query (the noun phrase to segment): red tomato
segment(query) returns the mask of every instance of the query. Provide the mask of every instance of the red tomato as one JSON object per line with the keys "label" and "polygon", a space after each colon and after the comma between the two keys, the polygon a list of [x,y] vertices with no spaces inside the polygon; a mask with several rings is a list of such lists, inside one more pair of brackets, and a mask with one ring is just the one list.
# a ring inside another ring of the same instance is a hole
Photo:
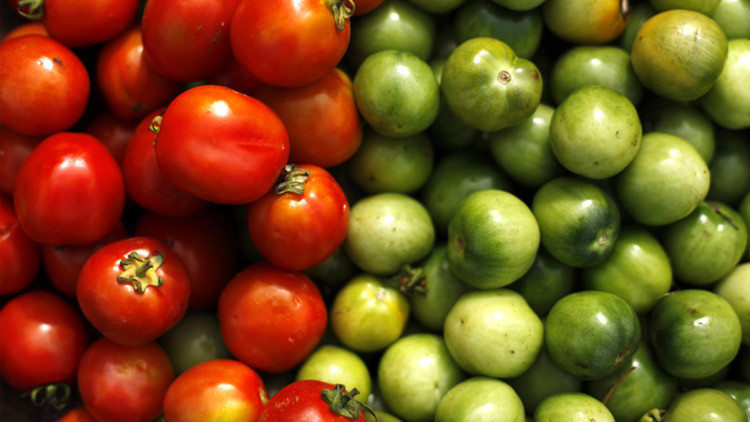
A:
{"label": "red tomato", "polygon": [[14,194],[14,203],[17,215],[25,232],[37,243],[59,245],[84,245],[93,243],[112,231],[122,217],[125,201],[125,189],[122,174],[118,165],[107,148],[98,140],[90,135],[82,133],[61,132],[47,138],[38,145],[24,162],[19,171]]}
{"label": "red tomato", "polygon": [[[365,410],[360,402],[355,399],[356,392],[347,393],[342,385],[338,385],[316,380],[300,380],[287,385],[274,395],[266,405],[257,421],[262,422],[338,422],[365,421]],[[337,399],[340,400],[332,407],[331,403]]]}
{"label": "red tomato", "polygon": [[9,199],[0,194],[0,295],[7,295],[17,293],[29,286],[36,276],[39,270],[40,256],[39,246],[28,237],[21,227],[16,217],[13,205]]}
{"label": "red tomato", "polygon": [[174,377],[174,370],[167,354],[161,346],[154,342],[133,346],[127,346],[116,343],[104,337],[93,343],[84,353],[78,371],[78,387],[80,396],[88,412],[98,421],[117,422],[149,422],[159,417],[162,412],[162,403],[167,390]]}
{"label": "red tomato", "polygon": [[41,253],[43,265],[48,278],[55,288],[60,292],[70,297],[75,297],[77,281],[81,270],[88,258],[95,252],[108,244],[128,237],[127,231],[122,223],[116,225],[115,229],[101,239],[90,245],[42,245],[41,249]]}
{"label": "red tomato", "polygon": [[44,0],[44,14],[42,20],[51,37],[68,46],[77,47],[93,45],[113,39],[123,32],[133,23],[138,7],[138,0]]}
{"label": "red tomato", "polygon": [[31,136],[25,135],[12,131],[4,126],[0,126],[0,192],[12,197],[14,191],[18,173],[21,166],[31,152],[44,138],[36,136]]}
{"label": "red tomato", "polygon": [[252,74],[264,83],[274,85],[289,87],[305,85],[332,71],[345,54],[350,38],[350,6],[347,0],[322,1],[318,0],[283,0],[273,1],[241,0],[233,17],[230,30],[232,51],[236,60]]}
{"label": "red tomato", "polygon": [[171,384],[164,399],[164,418],[170,422],[189,422],[226,420],[252,422],[256,420],[263,407],[268,400],[268,396],[262,380],[252,368],[236,360],[224,359],[216,359],[199,363],[178,376]]}
{"label": "red tomato", "polygon": [[186,312],[190,291],[190,284],[187,273],[180,259],[160,241],[146,237],[133,237],[111,243],[95,252],[86,262],[80,272],[77,287],[78,303],[85,317],[104,335],[115,342],[126,345],[142,344],[157,338],[178,322]]}
{"label": "red tomato", "polygon": [[49,34],[45,28],[43,23],[39,22],[30,22],[23,24],[16,27],[11,30],[3,37],[2,42],[6,41],[13,38],[17,38],[26,35],[38,35],[49,36]]}
{"label": "red tomato", "polygon": [[85,406],[80,406],[72,409],[63,415],[57,422],[97,422],[86,409]]}
{"label": "red tomato", "polygon": [[143,31],[143,41],[146,58],[156,72],[171,79],[188,82],[208,77],[223,67],[231,57],[231,49],[229,39],[229,25],[239,0],[147,0],[141,23]]}
{"label": "red tomato", "polygon": [[285,127],[280,119],[268,106],[253,98],[226,87],[211,85],[205,85],[189,89],[173,100],[165,111],[155,144],[157,162],[162,173],[168,182],[205,200],[223,204],[241,204],[255,201],[269,190],[280,174],[288,158],[289,142]]}
{"label": "red tomato", "polygon": [[288,166],[276,189],[248,205],[247,214],[249,232],[255,246],[264,257],[274,264],[284,269],[295,271],[305,270],[321,263],[336,251],[346,237],[349,220],[349,205],[346,195],[334,178],[323,168],[312,165]]}
{"label": "red tomato", "polygon": [[0,123],[17,132],[28,135],[47,135],[66,130],[73,126],[82,116],[89,100],[90,82],[88,73],[83,63],[69,48],[51,38],[39,35],[28,35],[0,43],[0,119]]}
{"label": "red tomato", "polygon": [[252,96],[262,84],[258,79],[251,74],[232,57],[228,63],[207,79],[207,84],[219,85],[231,88],[242,93]]}
{"label": "red tomato", "polygon": [[212,208],[207,208],[189,216],[183,217],[171,217],[149,212],[142,215],[136,224],[135,235],[153,237],[163,242],[180,258],[188,272],[191,283],[191,293],[188,309],[193,310],[215,305],[222,290],[236,273],[238,246],[234,231],[234,227],[224,215]]}
{"label": "red tomato", "polygon": [[218,308],[222,336],[230,352],[239,360],[258,370],[273,372],[283,372],[293,368],[305,359],[321,339],[327,323],[327,311],[320,292],[315,284],[303,273],[283,270],[264,261],[251,265],[237,274],[224,289],[219,299]]}
{"label": "red tomato", "polygon": [[165,215],[177,217],[190,215],[205,207],[207,202],[186,191],[177,188],[170,183],[166,181],[157,163],[154,141],[157,135],[149,129],[154,118],[165,109],[157,109],[143,119],[137,127],[125,151],[122,168],[128,194],[136,203],[147,210]]}
{"label": "red tomato", "polygon": [[143,45],[140,26],[135,26],[104,45],[98,57],[97,66],[97,80],[104,97],[112,112],[118,117],[128,120],[139,120],[158,108],[166,106],[172,98],[178,94],[182,88],[182,84],[168,79],[155,73],[144,57],[143,50]]}
{"label": "red tomato", "polygon": [[358,111],[356,107],[351,79],[342,71],[336,68],[326,75],[307,85],[297,88],[285,88],[266,85],[259,88],[253,96],[273,109],[283,121],[289,135],[290,147],[290,162],[312,164],[324,167],[330,167],[338,165],[349,159],[359,148],[362,138],[362,128]]}
{"label": "red tomato", "polygon": [[121,168],[126,149],[134,133],[137,123],[125,120],[116,116],[109,111],[104,111],[96,116],[86,125],[85,132],[93,136],[102,142],[109,150]]}
{"label": "red tomato", "polygon": [[356,0],[356,6],[354,12],[354,16],[360,16],[369,13],[385,1],[383,0]]}
{"label": "red tomato", "polygon": [[54,383],[70,383],[75,381],[76,373],[81,358],[88,345],[88,336],[83,319],[77,310],[62,298],[48,291],[32,290],[15,297],[5,304],[0,312],[0,330],[2,340],[0,344],[0,376],[14,388],[21,391],[28,391],[36,387]]}

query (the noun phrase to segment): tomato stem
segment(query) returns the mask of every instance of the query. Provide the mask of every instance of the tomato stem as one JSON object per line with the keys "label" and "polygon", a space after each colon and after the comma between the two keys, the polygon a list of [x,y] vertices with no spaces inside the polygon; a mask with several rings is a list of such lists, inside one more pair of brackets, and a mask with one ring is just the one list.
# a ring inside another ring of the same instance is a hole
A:
{"label": "tomato stem", "polygon": [[24,393],[24,395],[28,394],[30,396],[30,400],[35,406],[42,407],[48,405],[52,405],[55,409],[60,410],[66,407],[71,396],[71,389],[69,385],[65,383],[52,383],[34,388],[28,393]]}
{"label": "tomato stem", "polygon": [[366,411],[374,415],[374,411],[354,398],[360,392],[355,388],[347,393],[343,384],[336,384],[333,389],[325,389],[321,390],[321,397],[329,406],[330,410],[334,413],[345,417],[354,420],[358,418],[361,411]]}
{"label": "tomato stem", "polygon": [[611,387],[602,401],[603,404],[606,405],[612,394],[617,387],[632,371],[636,369],[636,367],[632,365],[627,371],[617,378],[612,387]]}
{"label": "tomato stem", "polygon": [[[44,0],[22,0],[17,2],[18,6],[19,6],[17,10],[20,15],[28,19],[33,20],[41,20],[44,15]],[[28,6],[28,12],[21,11],[24,6]]]}
{"label": "tomato stem", "polygon": [[413,268],[409,264],[405,264],[400,271],[400,272],[389,278],[384,281],[384,285],[393,288],[395,288],[406,294],[417,294],[424,295],[427,291],[427,282],[426,275],[423,268],[419,267]]}
{"label": "tomato stem", "polygon": [[137,252],[132,252],[128,255],[128,259],[121,260],[119,264],[124,270],[118,275],[117,281],[121,283],[128,282],[132,284],[137,293],[143,293],[148,286],[158,287],[163,285],[163,281],[155,271],[162,265],[165,255],[163,251],[156,251],[146,258],[141,257]]}
{"label": "tomato stem", "polygon": [[666,411],[661,409],[653,409],[647,413],[641,418],[639,422],[662,422],[666,415]]}
{"label": "tomato stem", "polygon": [[280,195],[291,192],[301,195],[304,194],[304,186],[309,178],[311,173],[307,170],[298,168],[295,164],[287,164],[284,168],[280,176],[274,189],[275,194]]}
{"label": "tomato stem", "polygon": [[331,10],[333,14],[337,29],[340,31],[344,30],[346,20],[352,17],[354,13],[355,9],[355,5],[354,0],[328,0],[328,5]]}
{"label": "tomato stem", "polygon": [[712,202],[707,202],[708,207],[714,212],[725,219],[734,229],[739,230],[739,228],[735,222],[727,215],[723,212],[721,210],[718,205]]}

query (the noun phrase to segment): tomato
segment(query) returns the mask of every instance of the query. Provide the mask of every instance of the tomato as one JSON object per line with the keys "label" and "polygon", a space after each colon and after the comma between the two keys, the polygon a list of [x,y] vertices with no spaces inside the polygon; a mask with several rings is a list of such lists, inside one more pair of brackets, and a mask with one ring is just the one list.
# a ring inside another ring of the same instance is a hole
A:
{"label": "tomato", "polygon": [[170,216],[180,217],[192,214],[205,207],[207,202],[186,191],[177,188],[165,180],[158,166],[155,151],[153,144],[157,135],[149,129],[154,118],[165,110],[161,108],[154,111],[143,119],[137,126],[124,154],[122,167],[127,193],[136,203],[147,210]]}
{"label": "tomato", "polygon": [[226,65],[206,79],[208,84],[219,85],[231,88],[242,93],[249,95],[253,95],[262,84],[259,80],[244,68],[232,57]]}
{"label": "tomato", "polygon": [[335,252],[346,237],[349,220],[349,205],[346,195],[337,182],[326,170],[317,166],[304,164],[299,166],[287,165],[285,171],[275,189],[256,201],[248,205],[247,214],[250,236],[259,252],[269,261],[282,268],[294,271],[305,270],[321,263]]}
{"label": "tomato", "polygon": [[5,197],[0,195],[0,295],[9,295],[20,291],[27,287],[34,279],[39,271],[40,255],[39,246],[28,237],[19,224],[11,201]]}
{"label": "tomato", "polygon": [[164,399],[164,418],[171,422],[182,422],[220,420],[255,421],[268,399],[267,393],[262,379],[252,368],[238,361],[229,359],[215,359],[198,364],[177,377],[170,386]]}
{"label": "tomato", "polygon": [[29,22],[18,26],[9,31],[2,39],[3,42],[10,39],[15,38],[21,37],[21,36],[34,34],[38,35],[49,36],[49,34],[45,28],[43,23],[39,22]]}
{"label": "tomato", "polygon": [[79,406],[71,409],[62,416],[57,422],[97,422],[86,409],[85,406]]}
{"label": "tomato", "polygon": [[303,361],[321,339],[327,323],[327,311],[320,292],[315,284],[303,273],[283,270],[265,262],[259,262],[249,266],[237,274],[223,290],[218,302],[219,319],[223,338],[231,353],[239,360],[255,369],[270,372],[283,372],[291,369]]}
{"label": "tomato", "polygon": [[206,200],[224,204],[241,204],[256,200],[268,191],[281,173],[289,154],[289,139],[282,121],[268,106],[253,98],[226,87],[211,85],[205,85],[189,89],[178,96],[167,106],[155,143],[157,163],[165,179],[175,186]]}
{"label": "tomato", "polygon": [[165,351],[154,341],[135,346],[127,346],[116,343],[106,338],[100,338],[86,349],[79,366],[77,376],[79,394],[87,410],[96,420],[109,422],[124,421],[132,422],[141,421],[145,422],[154,420],[161,414],[163,400],[167,390],[174,377],[174,370]]}
{"label": "tomato", "polygon": [[120,118],[130,120],[140,120],[152,111],[169,103],[172,98],[178,94],[182,87],[180,83],[168,79],[155,73],[144,57],[143,49],[142,32],[140,26],[136,25],[104,45],[98,57],[96,73],[98,83],[104,97],[111,111]]}
{"label": "tomato", "polygon": [[213,208],[206,208],[189,216],[179,217],[171,217],[149,212],[143,214],[138,220],[135,230],[135,235],[152,237],[165,243],[182,261],[188,273],[191,285],[191,292],[188,309],[206,308],[215,304],[222,290],[235,274],[238,254],[238,246],[233,227],[222,213]]}
{"label": "tomato", "polygon": [[65,245],[69,244],[82,245],[93,243],[113,230],[123,214],[125,199],[125,189],[122,174],[118,165],[107,148],[99,140],[85,133],[60,132],[45,139],[31,153],[19,170],[14,196],[14,203],[17,215],[25,232],[34,240],[42,244]]}
{"label": "tomato", "polygon": [[[365,409],[361,403],[354,398],[357,393],[355,389],[347,393],[343,384],[333,384],[316,380],[300,380],[292,383],[283,388],[271,398],[259,416],[258,422],[274,422],[299,421],[303,420],[307,422],[332,422],[365,421]],[[337,405],[331,405],[337,401]]]}
{"label": "tomato", "polygon": [[285,0],[270,2],[251,0],[242,0],[235,11],[230,29],[231,48],[234,56],[239,63],[260,80],[267,84],[289,87],[303,86],[332,71],[342,58],[348,46],[351,32],[349,19],[352,9],[349,0]]}
{"label": "tomato", "polygon": [[68,129],[80,119],[88,103],[90,91],[90,82],[89,75],[82,61],[67,47],[51,38],[39,35],[30,35],[9,40],[0,44],[0,91],[0,124],[20,133],[28,135],[47,135]]}
{"label": "tomato", "polygon": [[147,0],[142,20],[144,52],[148,61],[156,72],[168,78],[184,82],[188,82],[208,77],[220,69],[231,57],[229,33],[231,19],[239,0]]}
{"label": "tomato", "polygon": [[76,309],[62,298],[50,292],[41,290],[32,290],[15,297],[5,304],[0,311],[0,331],[2,340],[0,344],[0,376],[14,388],[24,392],[40,386],[55,383],[70,383],[74,381],[80,360],[88,345],[88,334],[82,317]]}
{"label": "tomato", "polygon": [[146,237],[132,237],[109,244],[98,250],[87,260],[80,272],[77,287],[78,303],[85,317],[103,334],[115,342],[126,345],[142,344],[157,338],[178,322],[186,312],[190,290],[190,284],[187,272],[179,258],[160,241]]}
{"label": "tomato", "polygon": [[122,223],[118,223],[114,229],[108,234],[94,243],[87,245],[42,245],[41,250],[41,256],[46,275],[55,288],[60,292],[70,297],[75,297],[77,281],[81,270],[87,259],[95,252],[108,244],[128,237],[128,233],[125,227]]}
{"label": "tomato", "polygon": [[356,5],[353,16],[360,16],[368,13],[373,10],[381,4],[385,0],[361,0],[356,1]]}
{"label": "tomato", "polygon": [[290,162],[312,164],[324,167],[331,167],[342,163],[350,158],[357,150],[362,140],[362,127],[355,103],[351,79],[341,69],[335,69],[310,84],[296,88],[285,88],[268,85],[261,86],[253,96],[273,109],[283,121],[288,133],[290,142]]}
{"label": "tomato", "polygon": [[43,138],[25,135],[12,131],[4,126],[0,126],[0,192],[12,197],[14,191],[19,169],[32,150],[40,143]]}
{"label": "tomato", "polygon": [[75,47],[89,46],[113,39],[123,32],[131,25],[135,18],[138,6],[138,0],[99,0],[95,1],[77,0],[44,0],[42,21],[51,37],[68,46]]}
{"label": "tomato", "polygon": [[121,168],[127,146],[130,142],[136,128],[137,123],[132,122],[118,117],[109,111],[104,111],[95,116],[87,124],[85,128],[85,132],[93,136],[102,142],[109,150]]}

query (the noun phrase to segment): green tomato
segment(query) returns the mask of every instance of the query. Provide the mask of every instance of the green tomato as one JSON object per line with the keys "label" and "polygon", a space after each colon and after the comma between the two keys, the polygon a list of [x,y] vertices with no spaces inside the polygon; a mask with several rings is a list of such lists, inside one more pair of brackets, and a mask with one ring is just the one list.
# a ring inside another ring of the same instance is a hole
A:
{"label": "green tomato", "polygon": [[649,0],[651,5],[658,11],[663,11],[673,9],[682,9],[691,10],[708,15],[718,4],[720,0]]}
{"label": "green tomato", "polygon": [[160,342],[169,356],[177,374],[181,374],[196,364],[209,360],[231,358],[231,355],[222,338],[218,316],[214,313],[206,311],[190,311],[178,323],[161,336]]}
{"label": "green tomato", "polygon": [[460,382],[447,392],[438,405],[435,417],[435,422],[474,421],[479,422],[526,422],[523,404],[513,389],[504,381],[493,378],[477,376]]}
{"label": "green tomato", "polygon": [[631,164],[616,177],[617,196],[625,209],[635,221],[645,225],[664,225],[672,223],[688,216],[706,196],[710,185],[710,173],[706,163],[695,148],[687,141],[674,135],[658,132],[652,132],[643,136],[641,148]]}
{"label": "green tomato", "polygon": [[[742,216],[745,222],[747,227],[750,227],[750,192],[744,196],[740,203],[738,211]],[[748,246],[744,256],[746,260],[750,260],[750,242],[748,242]]]}
{"label": "green tomato", "polygon": [[448,228],[447,257],[452,270],[462,281],[472,286],[484,289],[493,289],[503,287],[517,280],[527,272],[532,265],[539,247],[540,238],[539,227],[533,214],[526,204],[519,198],[503,190],[489,189],[474,192],[462,200],[450,221]]}
{"label": "green tomato", "polygon": [[707,197],[709,199],[732,204],[737,203],[746,193],[750,193],[750,144],[746,134],[744,137],[740,131],[719,130],[718,137],[717,150],[714,159],[709,166],[711,177],[711,183]]}
{"label": "green tomato", "polygon": [[728,43],[726,60],[720,75],[708,92],[699,99],[699,103],[710,117],[719,125],[729,129],[742,129],[750,127],[750,82],[747,77],[750,72],[750,39],[731,39]]}
{"label": "green tomato", "polygon": [[540,249],[531,268],[517,281],[511,284],[510,288],[520,293],[537,315],[543,316],[547,314],[556,301],[573,291],[577,286],[576,272],[574,268],[561,262],[555,258],[544,249]]}
{"label": "green tomato", "polygon": [[559,393],[574,392],[580,391],[584,384],[583,380],[568,373],[559,368],[552,360],[546,348],[543,346],[535,361],[527,371],[516,377],[507,380],[519,396],[524,404],[527,414],[532,414],[540,403],[548,397]]}
{"label": "green tomato", "polygon": [[738,265],[728,274],[721,279],[713,288],[714,292],[728,301],[739,317],[742,329],[742,343],[746,345],[750,345],[750,262],[746,262]]}
{"label": "green tomato", "polygon": [[307,275],[316,281],[324,283],[328,285],[341,285],[356,275],[359,270],[347,255],[343,247],[339,246],[334,253],[321,263],[309,269],[302,271]]}
{"label": "green tomato", "polygon": [[435,243],[435,230],[429,214],[425,207],[415,199],[407,195],[396,193],[380,193],[360,199],[351,207],[349,229],[343,245],[352,262],[364,271],[378,275],[393,275],[406,264],[411,264],[427,256]]}
{"label": "green tomato", "polygon": [[511,10],[524,11],[533,9],[541,5],[545,0],[492,0],[496,3]]}
{"label": "green tomato", "polygon": [[739,350],[742,338],[741,325],[739,318],[730,304],[720,296],[710,291],[697,289],[688,289],[676,291],[663,297],[651,311],[650,326],[650,337],[652,348],[661,367],[669,373],[677,377],[695,379],[711,376],[721,370],[733,360]]}
{"label": "green tomato", "polygon": [[469,291],[460,297],[446,317],[443,334],[447,346],[455,360],[463,369],[472,374],[504,378],[514,377],[522,374],[532,365],[542,346],[543,340],[543,323],[528,305],[521,295],[509,289]]}
{"label": "green tomato", "polygon": [[641,116],[644,121],[644,126],[649,128],[649,131],[669,133],[682,138],[694,146],[706,163],[710,163],[714,155],[716,142],[713,121],[700,109],[691,103],[672,101],[661,98],[657,98],[641,109]]}
{"label": "green tomato", "polygon": [[397,416],[410,421],[433,421],[438,404],[444,395],[455,385],[465,378],[465,374],[452,358],[442,338],[433,334],[420,333],[402,337],[386,349],[378,364],[378,381],[381,392],[386,404]]}
{"label": "green tomato", "polygon": [[444,14],[449,12],[455,9],[465,2],[465,0],[408,0],[413,4],[430,13],[437,14]]}
{"label": "green tomato", "polygon": [[318,380],[336,384],[343,384],[350,390],[356,388],[363,399],[369,397],[371,390],[371,377],[367,366],[360,356],[348,349],[333,345],[322,345],[315,349],[298,368],[295,380]]}
{"label": "green tomato", "polygon": [[545,322],[545,344],[553,360],[560,368],[577,377],[590,380],[604,377],[617,369],[634,354],[640,342],[641,330],[638,316],[624,300],[611,293],[594,291],[582,291],[567,295],[558,301],[551,309]]}
{"label": "green tomato", "polygon": [[[436,148],[440,150],[451,151],[467,148],[472,145],[479,134],[479,130],[466,124],[457,117],[445,100],[444,96],[441,91],[441,103],[440,110],[437,117],[431,126],[427,130]],[[441,84],[442,76],[442,72],[445,64],[446,58],[436,58],[429,63],[439,84]],[[448,27],[441,34],[446,33],[451,34],[452,27]],[[445,55],[447,57],[455,46],[454,44]]]}
{"label": "green tomato", "polygon": [[530,61],[517,57],[515,52],[505,43],[496,39],[485,37],[469,39],[456,47],[447,59],[443,72],[441,88],[447,103],[455,114],[465,123],[480,130],[487,131],[494,131],[520,124],[533,113],[541,100],[542,82],[541,75],[535,65]]}
{"label": "green tomato", "polygon": [[376,132],[388,137],[401,137],[414,135],[424,130],[434,122],[438,114],[440,106],[440,88],[430,67],[424,60],[409,52],[394,50],[383,50],[368,56],[358,68],[353,81],[353,89],[357,108],[362,116]]}
{"label": "green tomato", "polygon": [[750,384],[745,382],[730,380],[717,382],[713,387],[726,393],[738,402],[744,411],[748,418],[750,418]]}
{"label": "green tomato", "polygon": [[666,417],[663,422],[712,422],[716,421],[727,422],[747,422],[747,417],[742,408],[730,395],[720,390],[713,388],[702,388],[688,391],[677,397],[668,408]]}
{"label": "green tomato", "polygon": [[615,422],[615,418],[603,403],[590,395],[578,392],[572,393],[561,393],[553,395],[545,399],[536,409],[534,413],[534,422],[540,422]]}
{"label": "green tomato", "polygon": [[750,26],[746,23],[750,21],[750,0],[720,0],[718,5],[712,11],[709,16],[719,24],[725,33],[728,39],[741,38],[750,38]]}
{"label": "green tomato", "polygon": [[625,29],[619,37],[619,44],[626,52],[630,53],[637,34],[644,23],[657,12],[647,2],[638,4],[631,8],[630,13],[629,20]]}

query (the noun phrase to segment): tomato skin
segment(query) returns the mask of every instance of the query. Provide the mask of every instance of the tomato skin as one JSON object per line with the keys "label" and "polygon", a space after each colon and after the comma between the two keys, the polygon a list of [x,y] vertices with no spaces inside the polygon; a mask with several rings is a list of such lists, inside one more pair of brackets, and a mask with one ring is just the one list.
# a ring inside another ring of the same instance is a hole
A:
{"label": "tomato skin", "polygon": [[101,50],[97,61],[96,74],[99,86],[111,111],[117,116],[123,119],[138,121],[159,107],[166,106],[172,98],[178,94],[183,86],[179,83],[168,79],[155,73],[144,57],[143,49],[142,32],[140,26],[135,25],[116,38],[106,43]]}
{"label": "tomato skin", "polygon": [[32,150],[44,139],[40,137],[25,135],[12,131],[4,126],[0,126],[0,192],[12,197],[14,191],[19,169]]}
{"label": "tomato skin", "polygon": [[[160,241],[152,238],[136,236],[111,243],[95,252],[86,262],[80,272],[76,291],[79,305],[84,315],[95,328],[114,342],[125,345],[138,345],[154,340],[176,324],[186,312],[190,291],[190,284],[187,272],[180,259]],[[156,269],[156,273],[163,281],[163,286],[147,286],[142,293],[138,293],[131,282],[118,282],[118,277],[125,269],[121,264],[133,251],[142,258],[157,255],[160,250],[164,255],[163,263]]]}
{"label": "tomato skin", "polygon": [[355,3],[356,5],[354,13],[354,16],[359,16],[364,15],[370,12],[384,2],[384,0],[360,0]]}
{"label": "tomato skin", "polygon": [[134,21],[138,6],[138,0],[99,0],[95,1],[79,0],[45,0],[43,22],[51,37],[68,46],[77,47],[93,45],[113,39],[126,30]]}
{"label": "tomato skin", "polygon": [[328,171],[318,166],[304,164],[296,167],[311,173],[304,184],[304,191],[302,195],[291,192],[277,194],[272,191],[248,205],[247,213],[248,227],[252,241],[260,253],[272,263],[286,270],[297,271],[308,269],[321,263],[336,251],[346,237],[349,220],[349,205],[345,193]]}
{"label": "tomato skin", "polygon": [[207,80],[207,84],[219,85],[231,88],[244,94],[254,96],[254,94],[262,84],[260,81],[244,68],[232,57],[227,64],[212,75]]}
{"label": "tomato skin", "polygon": [[269,85],[261,86],[253,96],[263,102],[274,110],[285,124],[290,140],[290,161],[294,163],[304,163],[327,167],[338,165],[349,159],[358,149],[362,141],[363,132],[353,93],[352,81],[344,72],[337,68],[310,84],[296,88],[285,88]]}
{"label": "tomato skin", "polygon": [[165,109],[161,107],[145,117],[137,126],[124,154],[122,167],[127,193],[136,203],[147,210],[170,216],[179,217],[193,214],[206,206],[207,202],[186,191],[177,188],[165,180],[158,165],[155,150],[153,144],[157,135],[148,129],[154,118]]}
{"label": "tomato skin", "polygon": [[334,384],[316,380],[300,380],[292,383],[283,388],[271,398],[258,418],[258,422],[295,422],[299,421],[314,422],[349,422],[353,421],[364,422],[365,418],[364,410],[361,410],[357,419],[351,419],[345,416],[336,414],[331,411],[328,404],[321,397],[321,390],[334,388]]}
{"label": "tomato skin", "polygon": [[93,118],[85,127],[85,132],[93,136],[102,142],[109,150],[121,168],[123,161],[126,149],[132,138],[137,125],[138,124],[121,118],[108,111],[104,111]]}
{"label": "tomato skin", "polygon": [[85,406],[79,406],[70,410],[61,417],[57,422],[97,422],[86,409]]}
{"label": "tomato skin", "polygon": [[211,85],[205,85],[189,89],[174,99],[166,109],[155,145],[157,162],[166,180],[175,186],[205,200],[222,204],[241,204],[255,201],[269,190],[280,174],[288,158],[289,150],[288,136],[282,121],[268,106],[253,98],[226,87]]}
{"label": "tomato skin", "polygon": [[40,252],[39,245],[31,240],[22,229],[16,217],[13,205],[9,199],[4,196],[0,195],[0,295],[10,295],[21,291],[31,284],[38,273],[40,265]]}
{"label": "tomato skin", "polygon": [[52,38],[39,35],[30,35],[9,40],[0,44],[0,88],[0,123],[17,132],[28,135],[48,135],[69,129],[81,118],[89,100],[90,88],[89,74],[81,60],[68,48]]}
{"label": "tomato skin", "polygon": [[337,29],[333,14],[326,1],[314,0],[286,0],[271,2],[251,0],[242,0],[235,11],[230,29],[232,51],[236,60],[252,74],[264,83],[279,86],[292,87],[305,85],[333,70],[342,58],[348,46],[350,37],[350,23],[348,18],[344,20],[343,29]]}
{"label": "tomato skin", "polygon": [[42,22],[33,21],[26,23],[22,24],[12,29],[2,38],[2,42],[11,39],[20,37],[26,35],[31,35],[33,34],[38,35],[49,36],[49,34],[45,28]]}
{"label": "tomato skin", "polygon": [[82,245],[93,243],[111,231],[120,220],[123,213],[125,201],[125,189],[122,174],[118,165],[107,148],[99,140],[85,133],[60,132],[45,139],[33,150],[20,168],[14,192],[14,203],[17,215],[25,232],[36,242],[43,244],[65,245],[69,244]]}
{"label": "tomato skin", "polygon": [[161,414],[163,399],[170,384],[174,378],[174,370],[168,356],[161,346],[154,342],[133,346],[120,345],[106,338],[102,337],[90,345],[83,355],[78,370],[77,377],[80,396],[88,412],[98,421],[117,422],[147,422],[155,419]]}
{"label": "tomato skin", "polygon": [[184,82],[188,82],[205,78],[219,70],[232,57],[229,39],[229,27],[232,15],[240,0],[148,0],[145,6],[142,21],[144,51],[146,58],[156,72],[168,78]]}
{"label": "tomato skin", "polygon": [[229,359],[214,359],[195,365],[177,377],[170,386],[164,399],[164,418],[171,422],[197,422],[219,420],[223,417],[227,419],[252,422],[256,420],[258,415],[268,400],[268,396],[262,379],[252,368],[238,361]]}
{"label": "tomato skin", "polygon": [[218,303],[220,327],[226,346],[237,359],[257,370],[272,372],[284,372],[298,365],[314,348],[321,339],[327,323],[327,311],[318,287],[303,273],[283,270],[266,262],[259,262],[249,266],[237,274],[223,290]]}
{"label": "tomato skin", "polygon": [[32,290],[23,293],[7,302],[0,311],[0,331],[2,338],[0,345],[0,376],[14,388],[20,391],[29,391],[35,387],[58,382],[74,382],[79,363],[88,345],[88,335],[82,316],[73,306],[59,296],[48,291]]}

